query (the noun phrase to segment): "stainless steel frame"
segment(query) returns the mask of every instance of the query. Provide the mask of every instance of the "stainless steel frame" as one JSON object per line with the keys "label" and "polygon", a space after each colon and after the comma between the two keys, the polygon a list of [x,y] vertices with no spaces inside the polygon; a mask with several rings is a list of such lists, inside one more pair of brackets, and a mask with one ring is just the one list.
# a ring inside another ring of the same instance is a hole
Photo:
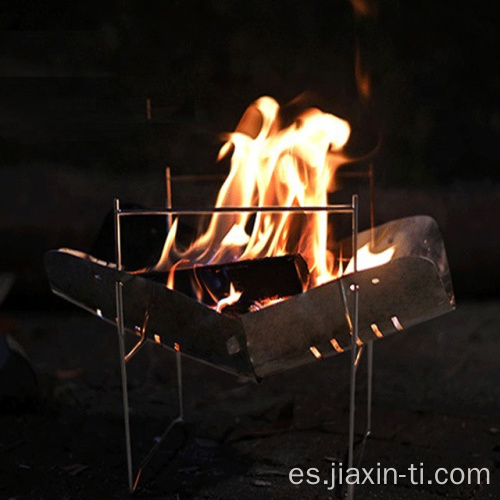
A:
{"label": "stainless steel frame", "polygon": [[[122,210],[118,199],[114,204],[116,264],[100,261],[84,253],[71,250],[52,251],[46,255],[45,262],[52,290],[57,294],[116,326],[118,331],[129,490],[135,491],[144,468],[173,427],[184,420],[182,389],[181,354],[237,375],[254,380],[351,349],[348,455],[348,467],[353,467],[355,460],[354,440],[356,413],[356,375],[362,351],[367,353],[367,424],[359,451],[358,466],[371,430],[373,358],[373,341],[378,338],[453,310],[455,303],[445,249],[437,224],[430,217],[420,216],[397,220],[375,227],[368,231],[358,232],[358,197],[353,195],[350,204],[315,207],[236,207],[176,210],[172,209],[169,176],[167,172],[167,209]],[[208,215],[216,213],[253,213],[257,212],[339,213],[349,215],[351,219],[351,237],[348,244],[352,249],[354,267],[352,273],[267,308],[235,318],[220,314],[192,299],[163,285],[122,269],[121,218],[131,216],[165,215],[169,226],[174,215]],[[133,472],[127,384],[127,363],[141,349],[147,339],[176,352],[179,414],[169,425],[142,462],[135,477]],[[395,244],[396,250],[390,262],[370,269],[359,270],[358,249],[368,244],[375,253]],[[125,355],[124,335],[127,331],[140,337],[137,344]],[[355,497],[353,485],[347,487],[348,499]],[[370,170],[370,192],[374,171]],[[274,335],[265,335],[266,330],[272,330]]]}
{"label": "stainless steel frame", "polygon": [[[184,215],[211,215],[217,213],[283,213],[315,213],[322,212],[351,215],[353,266],[354,277],[357,272],[358,226],[358,196],[354,194],[350,205],[345,204],[311,207],[228,207],[208,209],[192,209],[176,210],[171,208],[170,173],[167,169],[167,209],[134,209],[122,210],[118,199],[114,200],[115,241],[116,245],[116,265],[118,271],[122,271],[121,217],[130,216],[165,215],[170,228],[173,216]],[[179,345],[175,346],[176,354],[179,403],[179,415],[168,426],[162,435],[155,443],[141,464],[134,479],[133,471],[128,396],[126,362],[137,352],[144,342],[145,328],[141,332],[141,339],[128,355],[125,355],[125,346],[124,339],[125,333],[123,291],[124,283],[120,280],[116,280],[115,288],[116,312],[122,387],[128,483],[130,492],[134,492],[138,485],[142,472],[162,442],[168,435],[175,425],[184,421],[182,389],[181,352]],[[349,433],[348,458],[348,468],[354,466],[355,403],[356,377],[358,362],[358,332],[359,288],[353,281],[351,285],[352,297],[352,304],[345,303],[348,322],[351,326],[351,346]],[[369,356],[368,409],[368,426],[365,434],[365,438],[369,435],[370,431],[372,391],[371,371],[372,361],[372,347],[370,342]],[[353,486],[348,486],[348,499],[352,500],[354,492]]]}

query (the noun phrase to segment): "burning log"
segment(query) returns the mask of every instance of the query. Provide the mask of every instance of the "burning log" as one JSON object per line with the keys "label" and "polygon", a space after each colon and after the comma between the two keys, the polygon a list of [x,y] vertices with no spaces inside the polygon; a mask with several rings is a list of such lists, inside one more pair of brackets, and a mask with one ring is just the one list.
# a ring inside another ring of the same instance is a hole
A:
{"label": "burning log", "polygon": [[[214,265],[198,266],[174,270],[174,283],[172,288],[204,303],[213,306],[230,296],[231,286],[235,292],[240,292],[232,302],[223,305],[220,310],[230,314],[243,313],[260,308],[259,302],[288,297],[301,293],[308,287],[309,271],[306,263],[300,254],[240,261]],[[167,283],[167,273],[149,272],[140,276],[162,283]]]}

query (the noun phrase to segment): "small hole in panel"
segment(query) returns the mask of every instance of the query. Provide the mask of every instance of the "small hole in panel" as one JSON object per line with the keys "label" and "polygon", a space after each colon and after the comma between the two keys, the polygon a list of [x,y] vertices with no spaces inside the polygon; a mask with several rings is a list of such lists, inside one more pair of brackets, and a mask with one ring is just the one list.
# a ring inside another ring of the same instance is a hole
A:
{"label": "small hole in panel", "polygon": [[378,325],[374,323],[373,323],[370,325],[372,330],[377,337],[382,338],[383,336],[383,334],[378,327]]}
{"label": "small hole in panel", "polygon": [[322,354],[319,351],[315,346],[311,346],[310,349],[310,350],[317,359],[321,359],[322,358]]}
{"label": "small hole in panel", "polygon": [[330,342],[332,346],[336,351],[340,353],[344,351],[344,350],[340,345],[335,338],[332,338],[330,341]]}
{"label": "small hole in panel", "polygon": [[393,324],[397,330],[403,330],[404,328],[397,317],[398,316],[393,316],[392,315],[391,320]]}

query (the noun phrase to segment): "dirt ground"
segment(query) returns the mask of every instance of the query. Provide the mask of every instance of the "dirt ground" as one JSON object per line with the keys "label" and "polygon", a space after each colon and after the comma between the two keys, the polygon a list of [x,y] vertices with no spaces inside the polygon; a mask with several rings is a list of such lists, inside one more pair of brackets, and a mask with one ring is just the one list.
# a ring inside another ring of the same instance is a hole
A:
{"label": "dirt ground", "polygon": [[[356,488],[356,499],[500,499],[500,428],[498,362],[500,351],[500,301],[468,302],[460,303],[455,312],[375,343],[373,429],[360,466],[365,467],[393,467],[404,473],[412,463],[423,468],[427,484],[413,485],[408,477],[395,485],[362,485]],[[331,478],[332,463],[343,462],[347,451],[348,385],[349,355],[341,355],[272,377],[259,384],[248,383],[191,360],[182,361],[186,424],[177,426],[146,468],[136,494],[138,498],[195,499],[238,499],[340,498],[343,492],[337,487],[329,491],[322,478],[319,484],[292,485],[288,477],[291,468],[318,468],[322,477]],[[127,478],[116,329],[89,315],[54,301],[52,311],[3,311],[0,317],[0,330],[9,334],[23,346],[36,373],[41,399],[36,411],[0,415],[0,497],[8,499],[57,499],[128,498]],[[134,468],[177,412],[175,365],[173,354],[156,346],[148,346],[128,366]],[[437,468],[488,468],[491,484],[429,484],[428,480]],[[366,378],[365,363],[361,363],[358,375],[358,430],[364,429]]]}

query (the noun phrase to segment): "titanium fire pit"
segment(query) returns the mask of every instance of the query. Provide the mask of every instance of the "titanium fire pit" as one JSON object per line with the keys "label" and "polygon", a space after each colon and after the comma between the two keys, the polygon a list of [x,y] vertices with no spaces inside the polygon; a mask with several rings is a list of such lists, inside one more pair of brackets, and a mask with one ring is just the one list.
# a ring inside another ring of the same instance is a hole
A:
{"label": "titanium fire pit", "polygon": [[[368,360],[367,426],[365,440],[370,433],[371,415],[372,341],[449,312],[456,308],[445,248],[436,222],[428,216],[415,216],[389,222],[358,234],[358,197],[353,195],[351,204],[316,207],[241,207],[204,210],[177,210],[171,209],[121,210],[119,200],[115,200],[116,263],[106,263],[82,252],[66,249],[48,252],[44,259],[51,287],[54,293],[118,327],[120,352],[129,488],[134,491],[144,468],[159,445],[176,423],[183,422],[181,364],[181,354],[225,371],[257,381],[273,374],[340,353],[350,348],[351,354],[348,468],[354,466],[354,437],[356,372],[360,356],[366,345]],[[234,316],[219,313],[194,299],[141,275],[123,271],[122,260],[120,219],[129,216],[201,214],[281,211],[303,213],[337,213],[350,215],[352,223],[352,267],[348,274],[255,312],[249,312]],[[143,461],[134,480],[130,439],[126,363],[142,346],[148,339],[176,352],[180,412]],[[358,249],[370,244],[370,250],[377,253],[394,246],[394,253],[388,263],[367,269],[359,267]],[[138,344],[125,355],[124,338],[125,331],[139,336]],[[353,487],[348,487],[348,497],[353,499]]]}

